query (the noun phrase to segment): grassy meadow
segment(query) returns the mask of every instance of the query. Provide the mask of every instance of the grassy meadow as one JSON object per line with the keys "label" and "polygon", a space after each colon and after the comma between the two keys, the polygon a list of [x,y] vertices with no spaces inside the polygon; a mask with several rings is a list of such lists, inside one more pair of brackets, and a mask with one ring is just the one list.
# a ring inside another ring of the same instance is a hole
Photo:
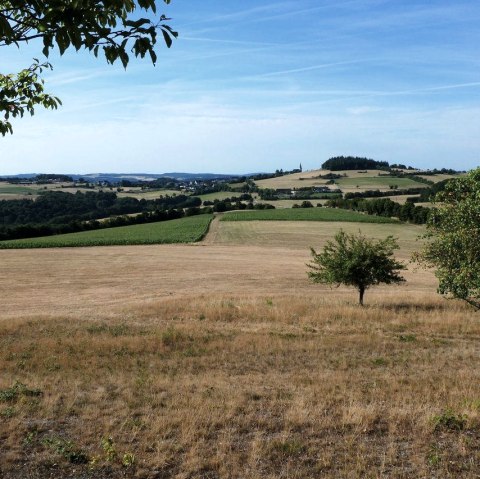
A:
{"label": "grassy meadow", "polygon": [[10,184],[2,182],[0,182],[0,195],[27,195],[35,193],[39,193],[38,192],[40,188],[37,186],[34,188],[27,186]]}
{"label": "grassy meadow", "polygon": [[143,190],[139,187],[131,187],[125,188],[121,192],[117,193],[117,197],[131,197],[135,198],[139,200],[143,199],[150,200],[159,198],[162,196],[177,196],[185,193],[179,190],[163,189]]}
{"label": "grassy meadow", "polygon": [[73,188],[72,183],[61,183],[39,184],[30,184],[24,185],[8,183],[9,182],[0,181],[0,199],[11,199],[24,198],[31,199],[46,191],[61,191],[75,193],[79,191],[85,192],[93,190],[90,188],[77,187]]}
{"label": "grassy meadow", "polygon": [[480,469],[480,371],[478,367],[480,328],[479,315],[461,303],[438,297],[433,272],[408,267],[405,284],[368,289],[363,309],[357,305],[356,291],[346,288],[333,289],[309,282],[306,273],[310,245],[319,248],[340,228],[381,238],[390,233],[399,237],[399,258],[407,262],[423,229],[414,225],[308,221],[220,221],[216,218],[202,243],[0,251],[2,310],[0,322],[0,473],[1,479],[73,478],[92,479],[115,478],[268,478],[476,478]]}
{"label": "grassy meadow", "polygon": [[227,198],[235,197],[239,197],[242,193],[237,192],[225,191],[217,191],[219,192],[210,193],[202,195],[198,195],[198,197],[203,201],[201,202],[206,201],[223,200]]}
{"label": "grassy meadow", "polygon": [[48,248],[71,247],[84,247],[114,245],[123,245],[177,243],[186,243],[198,241],[206,234],[213,215],[199,215],[167,221],[110,228],[51,236],[5,241],[0,242],[0,249],[17,248]]}
{"label": "grassy meadow", "polygon": [[400,249],[397,253],[398,257],[407,262],[409,261],[412,254],[422,246],[419,237],[426,233],[423,226],[400,223],[361,223],[346,221],[323,222],[303,221],[222,221],[217,217],[211,224],[207,237],[203,240],[202,244],[228,246],[282,247],[289,252],[296,252],[304,254],[312,247],[319,249],[341,229],[350,234],[355,234],[359,232],[369,237],[381,239],[391,235],[398,239]]}
{"label": "grassy meadow", "polygon": [[32,196],[36,196],[40,191],[41,187],[37,185],[18,185],[0,181],[0,200],[20,199],[27,198],[32,198]]}

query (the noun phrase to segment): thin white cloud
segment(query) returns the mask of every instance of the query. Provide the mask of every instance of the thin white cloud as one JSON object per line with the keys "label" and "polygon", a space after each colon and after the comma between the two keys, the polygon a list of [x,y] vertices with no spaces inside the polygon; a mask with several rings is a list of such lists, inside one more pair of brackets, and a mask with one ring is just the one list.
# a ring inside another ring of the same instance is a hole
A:
{"label": "thin white cloud", "polygon": [[188,41],[201,42],[214,43],[234,45],[245,46],[256,46],[277,47],[281,47],[285,46],[285,44],[269,42],[247,41],[236,40],[217,38],[211,38],[192,36],[186,36],[182,35],[181,39]]}
{"label": "thin white cloud", "polygon": [[97,69],[99,70],[92,71],[84,70],[70,71],[60,74],[55,74],[47,75],[48,83],[49,85],[54,87],[66,85],[73,84],[102,77],[110,76],[112,72],[107,69]]}
{"label": "thin white cloud", "polygon": [[[56,70],[47,74],[46,89],[63,99],[63,107],[55,112],[38,110],[33,119],[14,120],[15,136],[0,139],[0,172],[39,171],[142,171],[159,172],[174,169],[242,172],[295,167],[300,157],[304,166],[311,169],[333,154],[360,154],[390,161],[412,163],[428,167],[452,165],[451,158],[463,158],[466,167],[478,163],[480,115],[478,44],[480,39],[476,19],[480,14],[473,1],[397,2],[390,0],[280,0],[206,3],[200,8],[191,0],[172,3],[172,17],[176,8],[197,27],[176,24],[182,35],[171,50],[162,49],[158,67],[133,59],[126,72],[119,66],[111,67],[82,53],[51,57]],[[30,58],[31,44],[21,55],[2,55],[2,69],[11,70],[19,62]]]}
{"label": "thin white cloud", "polygon": [[230,21],[237,21],[251,16],[258,17],[258,15],[264,12],[271,12],[277,10],[283,10],[286,8],[290,9],[295,6],[295,3],[291,1],[285,2],[275,2],[260,6],[251,7],[229,13],[213,15],[210,16],[206,15],[199,20],[192,22],[186,23],[179,25],[182,27],[207,23],[219,23],[223,24]]}
{"label": "thin white cloud", "polygon": [[284,75],[294,73],[298,73],[316,70],[337,66],[347,65],[367,62],[369,60],[349,60],[347,61],[341,61],[337,62],[325,63],[303,67],[291,69],[277,71],[259,74],[248,78],[260,78],[276,76]]}
{"label": "thin white cloud", "polygon": [[[362,154],[393,162],[405,162],[421,166],[451,166],[451,158],[462,158],[455,166],[462,169],[474,166],[480,146],[480,140],[476,134],[480,127],[480,107],[460,108],[378,108],[374,105],[351,106],[344,102],[333,108],[292,110],[275,105],[260,109],[251,105],[227,104],[213,96],[205,96],[182,102],[171,100],[156,95],[150,97],[150,101],[127,115],[110,115],[108,119],[93,117],[89,123],[76,115],[65,118],[53,112],[42,112],[39,119],[29,119],[24,123],[17,123],[16,134],[0,144],[0,157],[8,151],[9,163],[2,165],[2,173],[7,174],[20,171],[43,171],[46,165],[57,172],[138,171],[157,173],[181,168],[190,171],[244,172],[292,166],[293,159],[301,158],[305,168],[314,168],[327,158],[335,154]],[[55,156],[50,146],[55,143]]]}
{"label": "thin white cloud", "polygon": [[383,110],[381,109],[383,108],[368,106],[359,106],[361,107],[357,107],[347,108],[347,112],[354,115],[363,115],[373,113],[377,113]]}
{"label": "thin white cloud", "polygon": [[474,82],[464,83],[445,85],[430,87],[415,89],[389,93],[392,94],[396,94],[400,95],[407,94],[411,94],[432,92],[445,90],[460,89],[465,88],[480,87],[480,81],[478,82]]}

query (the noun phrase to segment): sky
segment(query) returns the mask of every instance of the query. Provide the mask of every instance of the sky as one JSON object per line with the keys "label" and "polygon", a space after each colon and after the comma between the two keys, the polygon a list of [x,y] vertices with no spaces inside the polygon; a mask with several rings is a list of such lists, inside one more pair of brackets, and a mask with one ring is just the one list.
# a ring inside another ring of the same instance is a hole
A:
{"label": "sky", "polygon": [[[147,60],[132,60],[125,71],[120,64],[112,66],[84,51],[49,55],[55,70],[45,75],[45,90],[61,98],[63,105],[58,111],[37,109],[35,116],[13,121],[14,134],[0,139],[0,175],[24,173],[129,173],[208,172],[237,174],[292,169],[302,164],[304,170],[316,169],[330,157],[341,155],[363,156],[391,163],[402,163],[421,168],[453,168],[464,171],[480,165],[480,4],[477,0],[345,0],[226,1],[173,0],[168,6],[158,1],[160,11],[172,18],[169,24],[180,33],[171,50],[159,43],[156,67]],[[42,58],[40,45],[31,44],[26,47],[3,47],[0,53],[0,72],[10,73],[30,65],[32,57]]]}

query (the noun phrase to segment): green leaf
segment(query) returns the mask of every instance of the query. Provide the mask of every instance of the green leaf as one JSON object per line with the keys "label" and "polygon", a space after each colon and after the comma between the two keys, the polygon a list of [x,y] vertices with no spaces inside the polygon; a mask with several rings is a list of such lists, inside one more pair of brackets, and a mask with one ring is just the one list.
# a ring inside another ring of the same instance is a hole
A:
{"label": "green leaf", "polygon": [[[154,49],[157,39],[158,30],[161,30],[166,46],[170,47],[178,34],[167,24],[160,23],[169,20],[165,15],[156,15],[156,8],[159,2],[155,0],[108,0],[104,1],[90,0],[58,0],[45,2],[37,0],[10,0],[6,3],[0,1],[0,46],[13,44],[20,46],[33,38],[40,38],[42,42],[42,53],[47,58],[51,50],[57,48],[62,56],[71,47],[78,51],[83,47],[98,57],[99,48],[102,46],[107,63],[113,64],[119,57],[124,67],[128,66],[129,58],[127,51],[130,47],[135,55],[143,58],[148,53],[153,64],[157,62],[157,55]],[[40,77],[43,69],[52,67],[47,63],[41,64],[37,61],[32,67],[12,75],[0,75],[0,87],[3,98],[0,99],[0,112],[4,115],[0,131],[2,136],[11,131],[11,125],[7,122],[7,118],[21,116],[26,112],[33,115],[37,106],[54,109],[62,103],[56,98],[44,93],[43,81]],[[157,18],[138,18],[134,13],[138,7],[152,11]],[[9,19],[4,14],[4,9],[9,10]],[[169,5],[171,0],[164,0],[164,4]]]}

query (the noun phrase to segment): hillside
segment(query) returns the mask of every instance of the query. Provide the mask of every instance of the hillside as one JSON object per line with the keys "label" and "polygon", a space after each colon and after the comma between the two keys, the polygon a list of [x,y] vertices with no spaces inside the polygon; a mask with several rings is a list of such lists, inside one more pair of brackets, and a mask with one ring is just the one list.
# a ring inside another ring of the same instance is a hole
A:
{"label": "hillside", "polygon": [[[426,188],[428,185],[409,178],[398,178],[386,176],[384,171],[378,170],[365,170],[361,171],[343,170],[338,171],[322,170],[315,170],[310,171],[261,180],[255,182],[259,188],[283,189],[287,188],[296,189],[319,186],[327,186],[331,189],[340,188],[342,192],[355,191],[363,191],[375,189],[382,191],[388,191],[392,185],[396,185],[400,188]],[[334,173],[333,174],[342,176],[335,180],[335,185],[327,185],[328,179],[319,177]],[[453,175],[439,175],[438,181],[453,177]],[[436,178],[436,176],[425,176],[424,179]]]}
{"label": "hillside", "polygon": [[[339,208],[312,207],[237,211],[215,216],[208,232],[211,215],[196,215],[175,220],[19,241],[25,249],[0,249],[2,313],[0,321],[0,428],[2,460],[0,466],[1,479],[64,479],[237,478],[262,479],[324,477],[328,479],[378,477],[397,479],[424,477],[474,479],[480,467],[478,452],[480,379],[477,364],[480,330],[477,314],[464,303],[441,299],[433,271],[416,269],[408,260],[422,245],[425,227]],[[357,291],[345,287],[333,288],[311,283],[306,273],[311,247],[319,250],[340,230],[380,239],[392,234],[398,241],[397,259],[407,264],[404,284],[367,289],[364,308],[357,305]],[[146,244],[197,240],[204,237],[203,242],[184,244]],[[106,195],[90,194],[89,198],[102,199]]]}
{"label": "hillside", "polygon": [[[216,222],[204,244],[1,251],[2,318],[0,322],[0,434],[2,438],[1,478],[169,478],[245,477],[256,479],[287,477],[388,477],[392,479],[426,477],[474,478],[480,467],[477,444],[480,388],[477,364],[479,327],[477,314],[461,303],[444,301],[437,294],[433,272],[408,269],[406,283],[397,287],[383,286],[367,291],[365,308],[356,306],[356,291],[346,288],[332,289],[308,282],[305,263],[309,261],[309,245],[319,249],[339,228],[356,233],[359,223],[272,221],[227,222]],[[399,259],[407,260],[417,247],[422,227],[400,224],[361,224],[362,231],[373,237],[399,236]]]}

